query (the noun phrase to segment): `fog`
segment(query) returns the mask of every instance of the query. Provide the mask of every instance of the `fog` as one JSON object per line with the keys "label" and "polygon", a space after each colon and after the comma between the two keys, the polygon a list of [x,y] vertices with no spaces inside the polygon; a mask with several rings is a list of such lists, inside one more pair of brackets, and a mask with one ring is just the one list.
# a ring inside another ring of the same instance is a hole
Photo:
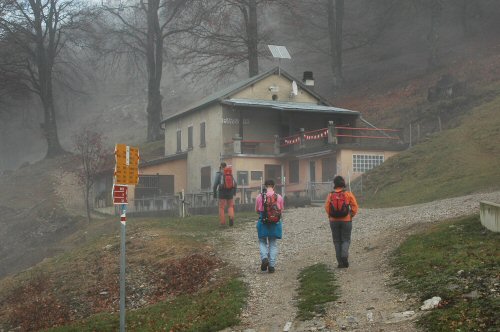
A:
{"label": "fog", "polygon": [[[349,190],[369,203],[370,193],[380,207],[409,205],[487,190],[498,190],[498,135],[498,91],[500,77],[500,0],[199,0],[189,1],[86,0],[0,1],[0,270],[1,292],[0,331],[4,331],[3,318],[9,316],[5,330],[30,330],[18,318],[39,328],[49,328],[100,312],[116,312],[117,270],[110,257],[118,254],[117,231],[126,224],[111,191],[118,178],[112,149],[117,143],[141,147],[141,182],[130,190],[129,216],[137,221],[126,243],[132,247],[138,275],[132,278],[136,308],[167,299],[175,295],[162,286],[172,274],[181,287],[184,279],[204,288],[210,283],[225,285],[225,278],[239,274],[212,250],[218,240],[201,243],[211,235],[231,229],[232,236],[241,230],[239,223],[253,220],[249,217],[231,219],[227,227],[217,217],[219,200],[212,188],[220,161],[228,156],[247,168],[234,170],[238,191],[234,197],[237,213],[255,210],[255,203],[262,192],[262,180],[274,180],[288,207],[298,207],[295,222],[312,221],[308,208],[323,203],[331,189],[333,176],[346,174]],[[367,232],[378,231],[380,236],[355,254],[382,258],[390,247],[379,247],[395,234],[398,243],[410,224],[397,212],[398,227],[387,234],[372,221],[385,221],[382,215],[365,224]],[[189,106],[240,81],[241,92],[263,100],[227,100],[194,109]],[[82,175],[82,154],[76,153],[76,136],[90,131],[100,139],[86,141],[96,160],[93,171]],[[52,269],[32,268],[43,260],[88,244],[78,255],[81,261]],[[292,58],[279,60],[272,57],[267,45],[285,46]],[[385,261],[374,270],[358,269],[358,274],[387,276]],[[446,86],[435,99],[438,82],[459,82],[460,95]],[[67,295],[67,312],[56,298],[39,296],[38,291]],[[166,216],[185,217],[186,212],[205,216],[193,219],[193,225]],[[452,204],[436,214],[435,218],[455,217]],[[305,245],[308,239],[298,234],[319,234],[322,229],[310,222],[315,231],[294,232]],[[299,83],[305,72],[313,72],[314,87]],[[201,251],[198,267],[182,255]],[[344,131],[376,132],[378,136],[346,135]],[[182,115],[160,124],[165,119],[185,109],[198,111]],[[422,205],[406,211],[418,220]],[[190,275],[199,270],[207,277],[206,283]],[[211,115],[224,114],[216,129]],[[262,80],[247,80],[261,73],[272,73]],[[151,159],[142,156],[143,147],[151,149]],[[31,287],[13,285],[23,278]],[[462,118],[475,116],[462,128]],[[382,212],[372,208],[367,219]],[[296,258],[296,252],[291,251],[282,257]],[[223,145],[206,144],[220,138]],[[363,302],[356,314],[368,310]],[[398,300],[384,302],[407,306]],[[251,289],[249,297],[262,294]],[[295,245],[285,249],[302,251]],[[162,287],[147,290],[154,283]],[[430,185],[422,190],[423,179]],[[205,265],[203,254],[212,262]],[[54,290],[43,282],[53,282]],[[386,294],[386,281],[380,294]],[[14,275],[29,268],[27,274]]]}
{"label": "fog", "polygon": [[[260,35],[259,72],[264,71],[279,64],[266,49],[267,43],[286,46],[292,56],[292,60],[281,60],[279,65],[300,79],[303,71],[313,71],[316,82],[315,89],[334,104],[357,92],[383,88],[390,89],[429,70],[430,28],[432,21],[432,10],[426,1],[402,3],[396,6],[389,1],[350,1],[346,3],[343,26],[342,86],[336,86],[332,78],[330,46],[327,33],[327,17],[323,14],[327,1],[289,2],[287,6],[268,4],[257,9]],[[122,140],[130,141],[137,144],[147,140],[147,78],[144,58],[136,57],[133,61],[120,55],[102,56],[102,50],[92,49],[92,45],[102,46],[103,38],[112,46],[120,44],[120,38],[106,32],[104,24],[77,29],[78,43],[66,43],[69,50],[59,55],[74,61],[72,71],[64,73],[71,78],[60,79],[54,75],[54,101],[59,139],[64,149],[72,150],[72,136],[77,129],[89,125],[106,134],[110,144]],[[46,157],[47,143],[41,125],[45,122],[39,97],[32,89],[17,91],[5,83],[0,96],[0,170],[12,170],[27,162],[33,162]],[[476,1],[465,9],[451,1],[444,1],[436,29],[439,34],[437,45],[441,65],[445,67],[466,59],[484,55],[497,39],[499,28],[498,17],[500,5],[497,1]],[[166,40],[163,71],[160,87],[163,117],[212,92],[248,76],[248,62],[227,65],[231,68],[225,75],[215,71],[206,75],[193,75],[195,65],[177,57],[185,51],[174,37]],[[97,18],[112,25],[112,14],[104,12]],[[5,46],[10,42],[5,30],[0,26]],[[2,52],[4,69],[10,55]],[[99,6],[89,1],[90,10],[100,10]],[[242,20],[231,12],[234,23]],[[9,21],[9,15],[3,17],[3,21]],[[466,31],[463,17],[467,19]],[[99,36],[99,32],[108,34]]]}

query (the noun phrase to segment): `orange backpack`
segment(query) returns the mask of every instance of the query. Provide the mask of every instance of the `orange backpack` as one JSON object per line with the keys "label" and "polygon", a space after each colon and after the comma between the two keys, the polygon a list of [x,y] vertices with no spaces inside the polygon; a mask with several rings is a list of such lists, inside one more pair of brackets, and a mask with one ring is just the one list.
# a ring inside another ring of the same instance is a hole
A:
{"label": "orange backpack", "polygon": [[330,209],[329,213],[330,217],[339,218],[346,217],[350,212],[351,208],[350,203],[347,199],[345,191],[338,192],[334,191],[330,193]]}
{"label": "orange backpack", "polygon": [[221,181],[222,187],[225,189],[230,190],[234,188],[234,179],[232,175],[232,168],[229,166],[228,166],[224,168]]}

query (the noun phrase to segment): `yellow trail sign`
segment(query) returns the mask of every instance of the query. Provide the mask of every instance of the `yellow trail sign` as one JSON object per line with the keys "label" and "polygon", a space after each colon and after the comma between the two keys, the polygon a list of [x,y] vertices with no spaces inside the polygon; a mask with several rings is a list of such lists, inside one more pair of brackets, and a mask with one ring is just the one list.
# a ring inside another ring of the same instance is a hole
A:
{"label": "yellow trail sign", "polygon": [[115,156],[116,162],[114,176],[115,174],[115,184],[130,184],[134,185],[138,183],[139,178],[138,171],[139,155],[139,151],[137,147],[131,147],[124,144],[116,144],[115,149]]}

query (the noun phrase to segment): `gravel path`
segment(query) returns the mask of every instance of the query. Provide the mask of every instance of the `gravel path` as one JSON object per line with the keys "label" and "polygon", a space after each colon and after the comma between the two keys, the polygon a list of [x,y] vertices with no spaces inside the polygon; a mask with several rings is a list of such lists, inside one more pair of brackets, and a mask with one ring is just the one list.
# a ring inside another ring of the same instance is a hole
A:
{"label": "gravel path", "polygon": [[[354,220],[350,256],[350,268],[337,270],[331,232],[322,206],[286,210],[284,214],[284,237],[279,243],[279,253],[275,274],[261,272],[255,224],[251,222],[243,227],[226,230],[232,244],[221,253],[223,258],[241,269],[244,280],[249,286],[250,293],[248,304],[243,310],[241,325],[224,331],[243,331],[247,332],[274,331],[282,331],[288,322],[292,323],[289,331],[347,331],[351,330],[366,331],[418,331],[413,322],[419,314],[416,309],[420,305],[406,295],[390,287],[391,279],[387,256],[409,233],[418,229],[419,225],[478,212],[480,200],[500,202],[500,191],[448,199],[422,204],[396,208],[372,209],[361,209]],[[324,263],[333,268],[340,286],[341,298],[327,307],[326,313],[310,321],[302,322],[294,319],[296,314],[295,297],[298,285],[297,277],[300,270],[315,263]]]}

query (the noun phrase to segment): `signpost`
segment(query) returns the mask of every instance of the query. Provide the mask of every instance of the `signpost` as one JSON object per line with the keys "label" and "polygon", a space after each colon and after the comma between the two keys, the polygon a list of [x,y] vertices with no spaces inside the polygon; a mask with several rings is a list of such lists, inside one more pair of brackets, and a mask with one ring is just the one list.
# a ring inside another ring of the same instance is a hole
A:
{"label": "signpost", "polygon": [[128,186],[122,185],[118,185],[114,184],[113,187],[113,200],[114,204],[128,204]]}
{"label": "signpost", "polygon": [[121,247],[120,264],[120,332],[125,332],[125,264],[126,262],[125,257],[126,225],[126,213],[128,201],[128,184],[134,185],[137,184],[139,179],[138,172],[139,152],[138,148],[128,146],[124,144],[116,144],[115,149],[115,158],[116,162],[115,166],[113,192],[113,201],[115,205],[120,205],[121,240],[120,249]]}
{"label": "signpost", "polygon": [[132,147],[122,144],[117,144],[115,150],[116,163],[115,170],[115,183],[124,185],[126,184],[130,184],[134,185],[138,183],[138,170],[139,152],[138,148]]}

